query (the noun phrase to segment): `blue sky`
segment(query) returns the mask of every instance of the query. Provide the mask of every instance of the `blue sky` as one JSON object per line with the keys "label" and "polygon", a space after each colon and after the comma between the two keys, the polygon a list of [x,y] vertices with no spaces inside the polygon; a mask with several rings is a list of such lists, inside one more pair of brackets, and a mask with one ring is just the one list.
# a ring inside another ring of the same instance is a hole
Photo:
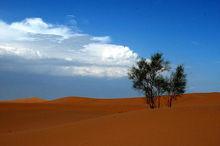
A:
{"label": "blue sky", "polygon": [[62,0],[44,1],[36,0],[22,1],[4,0],[0,2],[0,73],[0,80],[4,83],[0,85],[0,99],[5,99],[30,96],[38,96],[49,98],[72,95],[99,97],[116,97],[139,96],[140,94],[132,89],[131,85],[126,76],[126,70],[135,60],[137,56],[148,57],[155,52],[159,51],[164,53],[165,57],[172,62],[174,66],[177,64],[184,64],[187,72],[188,85],[187,92],[207,92],[220,91],[220,13],[220,2],[208,0],[189,1],[171,0],[137,0],[133,1],[117,0],[82,0],[78,1],[70,0]]}

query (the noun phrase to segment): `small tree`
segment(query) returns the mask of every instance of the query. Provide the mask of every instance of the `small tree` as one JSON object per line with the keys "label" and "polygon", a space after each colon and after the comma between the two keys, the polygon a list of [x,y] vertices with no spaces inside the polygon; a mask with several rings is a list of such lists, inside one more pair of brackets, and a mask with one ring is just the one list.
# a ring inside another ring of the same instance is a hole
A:
{"label": "small tree", "polygon": [[[174,73],[173,71],[169,77],[166,77],[162,74],[166,71],[169,71],[170,67],[169,66],[169,62],[164,60],[163,56],[161,53],[157,53],[151,56],[150,60],[145,60],[147,59],[141,58],[136,64],[136,65],[131,68],[128,73],[129,79],[133,81],[133,87],[138,90],[142,92],[145,95],[147,103],[148,104],[150,105],[150,108],[160,107],[160,100],[162,95],[167,95],[168,99],[167,104],[170,108],[172,105],[172,101],[178,96],[179,96],[185,92],[186,84],[186,74],[184,73],[184,69],[183,65],[178,65]],[[156,106],[156,102],[157,100],[157,104]]]}
{"label": "small tree", "polygon": [[157,96],[161,96],[165,90],[164,90],[162,85],[164,82],[165,81],[162,75],[163,72],[169,70],[169,62],[164,60],[163,56],[161,53],[157,53],[153,55],[152,55],[149,61],[143,58],[140,59],[135,66],[132,67],[128,74],[130,80],[131,79],[133,82],[133,87],[138,90],[142,92],[145,96],[147,100],[147,104],[151,105],[150,106],[150,108],[156,108],[155,99]]}
{"label": "small tree", "polygon": [[163,77],[163,75],[162,77],[161,75],[157,77],[155,81],[155,84],[157,88],[157,99],[156,97],[157,101],[157,107],[160,108],[161,102],[161,96],[165,94],[167,92],[168,80],[168,79]]}
{"label": "small tree", "polygon": [[178,95],[179,96],[185,92],[186,84],[186,74],[184,73],[184,69],[183,65],[179,65],[176,69],[176,71],[171,74],[168,84],[167,89],[166,89],[168,93],[168,106],[170,107],[172,106],[172,102],[174,98],[175,99]]}

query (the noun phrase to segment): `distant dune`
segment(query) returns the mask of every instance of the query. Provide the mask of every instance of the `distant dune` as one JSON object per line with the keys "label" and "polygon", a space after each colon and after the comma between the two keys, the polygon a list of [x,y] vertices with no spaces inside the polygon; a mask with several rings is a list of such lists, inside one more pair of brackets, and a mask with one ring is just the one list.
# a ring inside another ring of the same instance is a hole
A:
{"label": "distant dune", "polygon": [[50,103],[64,103],[69,104],[73,103],[86,102],[97,100],[94,98],[82,97],[72,96],[71,96],[69,97],[58,98],[53,100],[47,101]]}
{"label": "distant dune", "polygon": [[192,94],[186,94],[176,100],[172,109],[165,107],[165,100],[162,98],[162,108],[151,110],[147,108],[144,98],[139,97],[135,98],[103,99],[76,97],[66,97],[48,101],[37,98],[15,100],[12,102],[0,102],[0,145],[5,146],[149,146],[220,146],[220,93],[196,93]]}
{"label": "distant dune", "polygon": [[42,98],[36,97],[31,97],[27,98],[20,98],[13,100],[1,100],[0,102],[4,102],[19,103],[41,103],[47,101],[47,100]]}

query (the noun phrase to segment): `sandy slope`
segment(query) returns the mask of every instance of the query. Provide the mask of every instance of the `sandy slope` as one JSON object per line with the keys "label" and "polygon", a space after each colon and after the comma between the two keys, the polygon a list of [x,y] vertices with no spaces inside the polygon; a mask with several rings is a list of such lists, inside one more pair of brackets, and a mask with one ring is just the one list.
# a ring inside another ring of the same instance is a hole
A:
{"label": "sandy slope", "polygon": [[216,146],[220,145],[220,93],[213,93],[211,94],[188,94],[177,100],[174,107],[170,109],[164,107],[158,110],[149,110],[145,107],[143,98],[121,99],[107,100],[66,98],[48,102],[27,104],[23,103],[0,103],[0,145],[7,146],[93,146],[167,146]]}
{"label": "sandy slope", "polygon": [[27,103],[22,102],[17,100],[4,102],[0,102],[0,133],[9,133],[18,131],[31,130],[52,127],[65,124],[87,119],[94,118],[111,114],[120,113],[129,111],[145,109],[146,107],[144,98],[119,99],[109,100],[111,99],[94,99],[90,98],[70,97],[62,98],[50,101],[38,102],[34,103],[36,100],[32,98],[34,100],[29,99],[25,99]]}
{"label": "sandy slope", "polygon": [[0,102],[4,102],[17,103],[40,103],[48,101],[47,100],[37,97],[31,97],[27,98],[20,98],[13,100],[4,100],[0,101]]}

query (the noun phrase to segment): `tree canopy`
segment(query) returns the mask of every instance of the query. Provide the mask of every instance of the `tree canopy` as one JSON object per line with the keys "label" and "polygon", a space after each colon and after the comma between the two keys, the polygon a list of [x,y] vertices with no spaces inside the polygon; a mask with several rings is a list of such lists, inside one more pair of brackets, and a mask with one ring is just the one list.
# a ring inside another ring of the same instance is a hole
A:
{"label": "tree canopy", "polygon": [[172,99],[181,94],[185,92],[186,80],[186,75],[184,72],[184,68],[182,64],[177,67],[175,72],[171,73],[170,77],[167,77],[165,74],[170,71],[170,65],[169,61],[165,60],[162,53],[155,53],[149,58],[151,59],[140,58],[134,66],[129,70],[128,75],[129,79],[132,80],[134,89],[141,91],[145,96],[147,100],[147,104],[149,104],[150,108],[154,108],[160,106],[155,104],[157,98],[163,95],[167,95],[170,97],[168,102],[171,107],[171,105]]}

